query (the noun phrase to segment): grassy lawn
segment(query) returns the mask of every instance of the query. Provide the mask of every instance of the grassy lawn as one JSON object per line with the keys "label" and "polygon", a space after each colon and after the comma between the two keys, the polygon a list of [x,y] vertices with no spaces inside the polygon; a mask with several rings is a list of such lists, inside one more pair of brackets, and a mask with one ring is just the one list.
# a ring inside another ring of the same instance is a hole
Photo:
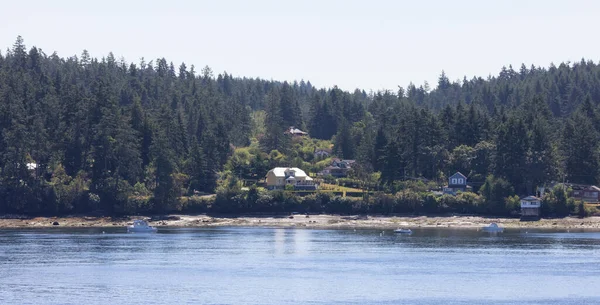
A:
{"label": "grassy lawn", "polygon": [[348,192],[363,192],[363,190],[361,189],[347,187],[335,185],[333,184],[321,183],[320,186],[322,190],[329,190],[343,192],[343,191]]}

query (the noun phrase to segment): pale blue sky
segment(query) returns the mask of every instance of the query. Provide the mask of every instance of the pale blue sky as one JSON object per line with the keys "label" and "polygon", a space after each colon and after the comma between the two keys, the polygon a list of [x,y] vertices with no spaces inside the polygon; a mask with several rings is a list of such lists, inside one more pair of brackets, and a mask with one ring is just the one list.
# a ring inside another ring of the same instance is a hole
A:
{"label": "pale blue sky", "polygon": [[47,54],[57,51],[60,56],[78,55],[86,48],[95,57],[105,56],[111,51],[119,58],[138,63],[141,56],[148,60],[165,57],[177,66],[182,62],[195,65],[198,72],[206,64],[216,72],[226,71],[234,75],[279,80],[309,80],[318,87],[339,86],[344,89],[396,89],[398,85],[405,87],[411,81],[418,85],[427,80],[433,87],[442,69],[453,80],[499,73],[502,66],[512,64],[516,70],[523,63],[547,66],[552,62],[577,61],[584,57],[598,62],[600,51],[600,1],[543,1],[539,0],[503,1],[469,0],[441,1],[386,1],[380,0],[346,1],[306,0],[302,1],[266,0],[244,1],[116,1],[30,0],[26,1],[4,1],[0,6],[0,45],[3,51],[12,45],[17,35],[22,35],[28,47],[35,45],[42,48]]}

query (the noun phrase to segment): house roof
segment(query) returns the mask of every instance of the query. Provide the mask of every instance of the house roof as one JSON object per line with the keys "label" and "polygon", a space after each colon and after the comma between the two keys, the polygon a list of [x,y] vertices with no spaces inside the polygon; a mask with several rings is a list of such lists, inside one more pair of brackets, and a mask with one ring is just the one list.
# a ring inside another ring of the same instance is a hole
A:
{"label": "house roof", "polygon": [[309,134],[299,129],[292,126],[291,128],[290,126],[286,132],[286,133],[291,134],[305,135]]}
{"label": "house roof", "polygon": [[600,188],[596,186],[592,185],[579,184],[571,183],[554,183],[547,186],[551,189],[555,187],[555,186],[562,185],[572,188],[574,190],[586,190],[599,191],[600,193]]}
{"label": "house roof", "polygon": [[285,174],[286,170],[293,170],[295,173],[295,177],[305,177],[308,179],[309,178],[304,171],[298,168],[294,167],[290,168],[286,167],[277,167],[272,169],[268,172],[272,172],[274,173],[276,177],[285,177]]}
{"label": "house roof", "polygon": [[457,172],[451,176],[449,177],[451,178],[456,177],[454,176],[464,178],[466,181],[467,177],[466,176],[459,172]]}
{"label": "house roof", "polygon": [[348,159],[344,160],[337,158],[333,158],[332,160],[332,164],[335,163],[344,163],[349,165],[352,164],[357,163],[355,162],[357,161]]}
{"label": "house roof", "polygon": [[526,197],[521,199],[521,200],[526,201],[541,201],[541,199],[537,197],[533,196],[528,196]]}

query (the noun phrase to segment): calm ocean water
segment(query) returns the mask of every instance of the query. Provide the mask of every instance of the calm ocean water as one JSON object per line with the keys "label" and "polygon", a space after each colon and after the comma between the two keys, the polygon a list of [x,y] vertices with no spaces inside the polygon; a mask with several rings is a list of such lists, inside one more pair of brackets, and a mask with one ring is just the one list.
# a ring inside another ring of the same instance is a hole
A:
{"label": "calm ocean water", "polygon": [[552,231],[510,231],[494,236],[473,230],[415,230],[411,236],[394,235],[391,231],[369,230],[323,230],[237,227],[233,228],[163,228],[156,234],[126,234],[124,229],[81,229],[54,228],[46,229],[0,230],[0,304],[484,304],[600,304],[600,233],[586,232],[573,233]]}

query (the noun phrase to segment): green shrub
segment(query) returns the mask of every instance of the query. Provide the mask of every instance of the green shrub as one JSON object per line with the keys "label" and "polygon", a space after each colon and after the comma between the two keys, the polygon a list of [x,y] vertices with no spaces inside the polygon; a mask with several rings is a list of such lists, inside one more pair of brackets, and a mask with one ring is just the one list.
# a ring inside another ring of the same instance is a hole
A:
{"label": "green shrub", "polygon": [[204,213],[209,212],[212,205],[215,199],[212,197],[189,196],[189,197],[179,197],[180,204],[182,208],[181,211],[188,213]]}
{"label": "green shrub", "polygon": [[519,214],[520,208],[520,198],[516,195],[512,196],[510,196],[506,198],[505,199],[505,208],[508,213],[514,216]]}
{"label": "green shrub", "polygon": [[542,214],[546,216],[552,216],[563,217],[568,215],[570,211],[575,211],[575,203],[574,199],[568,197],[569,191],[567,187],[563,185],[557,185],[549,193],[544,196],[542,204]]}
{"label": "green shrub", "polygon": [[123,212],[125,214],[133,214],[140,213],[144,214],[149,213],[153,210],[153,202],[151,196],[129,196],[127,202],[124,207]]}
{"label": "green shrub", "polygon": [[480,194],[484,197],[483,204],[484,204],[483,209],[481,212],[494,215],[507,215],[510,213],[506,209],[506,204],[504,200],[507,197],[514,195],[514,190],[511,184],[505,180],[501,178],[497,178],[490,174],[486,179],[486,181],[480,189]]}

